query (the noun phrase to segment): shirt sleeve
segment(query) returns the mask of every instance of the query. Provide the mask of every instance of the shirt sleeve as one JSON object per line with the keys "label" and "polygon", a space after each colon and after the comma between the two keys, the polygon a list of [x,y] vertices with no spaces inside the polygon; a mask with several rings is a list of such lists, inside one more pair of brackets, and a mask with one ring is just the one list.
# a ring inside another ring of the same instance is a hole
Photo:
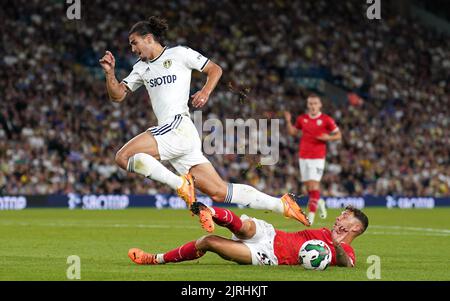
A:
{"label": "shirt sleeve", "polygon": [[296,120],[295,127],[296,128],[301,130],[302,128],[301,120],[301,116],[298,116]]}
{"label": "shirt sleeve", "polygon": [[349,256],[351,263],[352,266],[355,266],[356,262],[355,254],[353,248],[349,245],[345,243],[341,243],[341,245],[347,255]]}
{"label": "shirt sleeve", "polygon": [[194,69],[199,71],[202,72],[205,67],[209,61],[210,60],[198,52],[188,47],[182,47],[184,50],[184,56],[183,54],[185,65],[190,69]]}
{"label": "shirt sleeve", "polygon": [[333,118],[330,117],[326,119],[328,120],[327,124],[327,127],[326,127],[329,132],[333,132],[339,129],[338,128],[338,127],[335,122]]}
{"label": "shirt sleeve", "polygon": [[137,68],[133,68],[133,69],[129,75],[124,79],[121,81],[133,92],[135,91],[144,84],[142,77],[136,69]]}

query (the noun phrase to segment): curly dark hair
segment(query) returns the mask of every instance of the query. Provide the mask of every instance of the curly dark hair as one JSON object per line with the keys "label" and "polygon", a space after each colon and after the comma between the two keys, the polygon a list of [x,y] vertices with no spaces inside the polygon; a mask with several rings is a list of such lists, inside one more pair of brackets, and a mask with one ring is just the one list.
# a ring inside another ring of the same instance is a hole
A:
{"label": "curly dark hair", "polygon": [[152,34],[155,40],[162,44],[163,44],[166,33],[168,29],[168,25],[166,20],[155,16],[151,16],[147,21],[140,21],[133,25],[129,32],[129,35],[136,33],[140,36],[144,36],[148,34]]}

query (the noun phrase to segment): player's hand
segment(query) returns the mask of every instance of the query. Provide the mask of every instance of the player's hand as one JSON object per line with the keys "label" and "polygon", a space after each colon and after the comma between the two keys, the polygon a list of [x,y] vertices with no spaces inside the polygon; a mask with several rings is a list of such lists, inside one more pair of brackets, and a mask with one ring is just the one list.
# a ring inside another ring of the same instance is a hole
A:
{"label": "player's hand", "polygon": [[110,51],[106,51],[104,56],[99,60],[99,62],[103,69],[105,73],[110,72],[115,69],[115,59],[111,52]]}
{"label": "player's hand", "polygon": [[195,108],[199,108],[205,105],[207,102],[209,98],[209,94],[206,92],[202,90],[200,90],[193,95],[191,96],[192,100],[192,103]]}
{"label": "player's hand", "polygon": [[323,133],[323,134],[315,138],[321,141],[325,141],[325,142],[329,140],[330,139],[330,135],[325,133]]}
{"label": "player's hand", "polygon": [[291,117],[292,119],[291,113],[287,111],[284,111],[284,117],[286,121],[291,122]]}
{"label": "player's hand", "polygon": [[335,246],[340,245],[340,244],[348,234],[348,229],[342,226],[335,226],[335,227],[332,232],[331,230],[331,235],[333,242],[333,243]]}

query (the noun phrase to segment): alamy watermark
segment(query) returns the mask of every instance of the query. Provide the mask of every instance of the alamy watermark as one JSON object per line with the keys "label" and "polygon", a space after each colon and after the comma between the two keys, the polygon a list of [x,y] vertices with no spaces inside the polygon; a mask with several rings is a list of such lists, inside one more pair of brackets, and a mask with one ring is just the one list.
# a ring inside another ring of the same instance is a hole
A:
{"label": "alamy watermark", "polygon": [[81,0],[66,0],[66,4],[70,4],[69,5],[66,11],[66,15],[69,20],[80,20],[81,18]]}
{"label": "alamy watermark", "polygon": [[195,111],[193,114],[194,123],[202,141],[203,135],[203,131],[209,131],[210,133],[206,135],[203,141],[203,152],[208,155],[217,154],[240,154],[261,155],[260,165],[275,165],[279,159],[279,140],[280,136],[279,125],[279,119],[270,119],[270,131],[269,128],[269,120],[265,119],[248,119],[244,121],[243,119],[225,119],[225,126],[220,119],[212,118],[208,119],[203,122],[203,116],[201,111]]}
{"label": "alamy watermark", "polygon": [[371,280],[377,279],[381,279],[381,260],[379,256],[375,255],[370,255],[367,259],[366,263],[370,264],[366,272],[367,278]]}
{"label": "alamy watermark", "polygon": [[[66,0],[66,4],[68,4],[69,5],[66,11],[66,15],[69,20],[80,20],[81,18],[81,0]],[[366,3],[369,5],[367,9],[366,14],[367,18],[371,20],[376,19],[381,19],[381,0],[366,0]]]}
{"label": "alamy watermark", "polygon": [[72,280],[80,280],[81,278],[81,261],[79,256],[75,255],[71,255],[67,257],[67,264],[69,264],[69,266],[66,271],[66,275],[67,279]]}
{"label": "alamy watermark", "polygon": [[367,2],[366,3],[370,5],[367,9],[366,14],[367,18],[370,20],[376,19],[380,20],[381,18],[381,0],[367,0]]}

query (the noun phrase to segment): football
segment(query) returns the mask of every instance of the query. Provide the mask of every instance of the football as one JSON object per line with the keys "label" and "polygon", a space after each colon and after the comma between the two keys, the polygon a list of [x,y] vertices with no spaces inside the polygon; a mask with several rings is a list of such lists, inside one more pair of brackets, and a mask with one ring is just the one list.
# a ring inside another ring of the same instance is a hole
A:
{"label": "football", "polygon": [[309,240],[304,243],[301,247],[299,253],[299,262],[305,269],[314,270],[325,270],[331,262],[331,258],[332,254],[330,249],[326,243],[320,240]]}

